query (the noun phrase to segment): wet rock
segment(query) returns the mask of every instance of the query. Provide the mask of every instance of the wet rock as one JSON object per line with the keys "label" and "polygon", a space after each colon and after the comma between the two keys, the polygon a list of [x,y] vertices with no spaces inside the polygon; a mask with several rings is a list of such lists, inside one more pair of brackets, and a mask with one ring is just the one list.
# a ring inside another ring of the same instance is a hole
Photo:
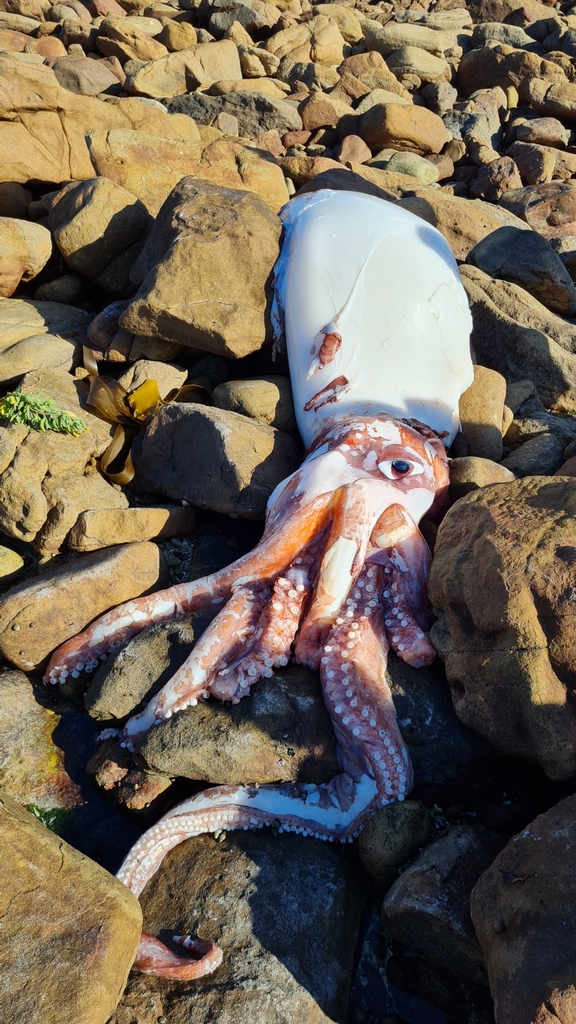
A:
{"label": "wet rock", "polygon": [[91,316],[83,310],[52,301],[33,301],[28,299],[0,298],[0,381],[7,383],[18,379],[31,370],[50,367],[68,370],[80,356],[82,344]]}
{"label": "wet rock", "polygon": [[194,532],[195,522],[195,509],[176,506],[160,506],[155,507],[127,508],[81,512],[67,537],[67,545],[70,550],[86,552],[105,548],[113,544],[122,544],[174,537],[190,536]]}
{"label": "wet rock", "polygon": [[406,105],[395,103],[377,103],[361,114],[357,133],[370,148],[388,147],[421,154],[439,153],[450,137],[441,119],[425,107]]}
{"label": "wet rock", "polygon": [[512,839],[482,876],[472,892],[471,911],[474,925],[487,965],[497,1024],[512,1024],[538,1021],[547,1024],[560,1020],[571,1020],[576,1011],[573,977],[576,896],[571,865],[576,836],[576,797],[570,796],[540,816]]}
{"label": "wet rock", "polygon": [[196,981],[193,986],[142,979],[132,979],[110,1024],[128,1024],[129,1014],[149,1012],[151,997],[176,1024],[194,1017],[198,1024],[208,1024],[209,1020],[232,1018],[239,1024],[274,1024],[280,1012],[285,1018],[315,1024],[345,1021],[355,944],[349,940],[357,934],[361,904],[358,886],[339,846],[289,834],[275,837],[266,833],[233,832],[220,844],[205,835],[189,841],[170,852],[141,897],[147,931],[157,934],[164,928],[194,933],[218,941],[224,951],[224,961],[216,976]]}
{"label": "wet rock", "polygon": [[95,617],[125,601],[165,585],[167,580],[162,557],[157,545],[148,542],[111,547],[102,552],[85,556],[58,568],[46,571],[42,576],[25,581],[4,594],[0,618],[0,654],[19,668],[30,671],[42,666],[50,653],[61,643],[83,630]]}
{"label": "wet rock", "polygon": [[499,207],[490,205],[478,200],[470,200],[444,193],[439,190],[419,189],[410,196],[399,199],[400,205],[426,220],[439,229],[449,243],[457,260],[464,260],[471,248],[487,235],[505,223],[520,227],[522,222],[518,218],[502,220]]}
{"label": "wet rock", "polygon": [[72,183],[51,197],[49,214],[51,231],[60,252],[68,265],[88,279],[116,294],[123,294],[130,285],[130,270],[139,249],[137,244],[152,221],[143,203],[117,184],[105,178],[93,178],[81,183]]}
{"label": "wet rock", "polygon": [[9,217],[0,217],[0,296],[10,297],[21,282],[25,283],[36,277],[48,261],[52,252],[52,243],[49,231],[41,225]]}
{"label": "wet rock", "polygon": [[420,847],[426,845],[430,839],[432,823],[432,813],[420,802],[410,800],[399,803],[395,803],[379,809],[361,833],[358,846],[361,859],[365,866],[384,886],[388,887],[396,877],[398,869],[417,852]]}
{"label": "wet rock", "polygon": [[429,580],[429,595],[439,617],[432,630],[433,643],[443,658],[456,712],[461,721],[482,734],[503,752],[537,761],[551,779],[569,778],[576,769],[574,713],[567,683],[573,671],[576,619],[574,608],[573,566],[576,555],[571,518],[575,497],[572,482],[564,478],[529,477],[522,480],[481,489],[465,496],[452,507],[439,529]]}
{"label": "wet rock", "polygon": [[473,317],[472,345],[478,359],[484,365],[501,373],[508,383],[524,380],[528,377],[532,380],[546,406],[560,412],[573,413],[576,408],[576,328],[570,323],[551,312],[526,291],[513,283],[493,279],[475,267],[463,266],[461,270],[462,281],[467,292]]}
{"label": "wet rock", "polygon": [[394,937],[452,974],[476,983],[486,983],[486,975],[482,953],[473,928],[469,907],[471,891],[480,875],[490,864],[502,846],[502,840],[493,833],[468,825],[456,825],[444,836],[431,844],[409,865],[385,896],[382,909],[382,926],[386,935]]}
{"label": "wet rock", "polygon": [[260,681],[251,694],[236,705],[225,706],[217,702],[204,703],[183,712],[151,730],[138,749],[138,754],[149,768],[166,774],[219,784],[269,783],[283,781],[328,782],[338,773],[333,732],[316,676],[308,670],[293,666]]}
{"label": "wet rock", "polygon": [[[138,902],[124,886],[96,864],[70,847],[4,795],[0,802],[3,836],[5,844],[2,878],[3,933],[5,937],[1,955],[3,984],[10,993],[8,1016],[13,1022],[26,1020],[30,1024],[76,1024],[80,1019],[87,1024],[104,1024],[118,1003],[139,941],[142,916]],[[47,948],[50,952],[50,970],[43,967]],[[29,969],[22,971],[22,963],[26,963]]]}
{"label": "wet rock", "polygon": [[551,476],[557,471],[564,461],[562,444],[553,434],[543,433],[524,443],[502,461],[502,465],[510,470],[518,478],[530,476],[535,474]]}
{"label": "wet rock", "polygon": [[529,234],[513,227],[501,227],[483,239],[468,253],[467,262],[493,277],[507,280],[520,285],[552,311],[566,317],[572,316],[576,311],[576,289],[568,272],[547,241],[534,231]]}
{"label": "wet rock", "polygon": [[275,487],[300,465],[300,448],[290,436],[239,414],[192,404],[179,404],[167,407],[154,417],[144,436],[138,467],[137,479],[143,488],[219,512],[257,518],[263,516],[267,500]]}
{"label": "wet rock", "polygon": [[450,496],[455,500],[470,492],[494,483],[502,483],[516,479],[514,472],[502,465],[485,458],[463,456],[450,461]]}
{"label": "wet rock", "polygon": [[185,113],[198,124],[208,125],[221,113],[228,113],[238,118],[240,135],[249,138],[256,138],[261,132],[276,129],[281,135],[289,131],[303,129],[302,121],[294,106],[284,100],[254,92],[228,93],[222,96],[209,96],[203,93],[196,93],[177,96],[170,101],[168,108],[171,113]]}
{"label": "wet rock", "polygon": [[0,786],[4,794],[21,804],[43,810],[70,810],[82,801],[81,789],[65,769],[63,752],[54,741],[53,736],[61,717],[39,703],[33,686],[24,673],[6,670],[0,673],[0,749],[2,753],[0,764]]}
{"label": "wet rock", "polygon": [[121,325],[126,330],[237,358],[259,349],[266,339],[269,331],[265,315],[270,296],[272,270],[278,255],[281,223],[258,196],[187,177],[181,180],[166,202],[132,271],[132,279],[140,284],[139,290],[121,319]]}
{"label": "wet rock", "polygon": [[497,462],[503,457],[502,429],[503,413],[506,390],[506,382],[502,375],[482,366],[474,366],[474,382],[461,396],[459,406],[462,433],[470,455]]}
{"label": "wet rock", "polygon": [[290,380],[285,377],[273,375],[266,377],[226,382],[215,388],[213,395],[214,405],[218,408],[239,413],[269,425],[294,436],[298,436],[293,404]]}

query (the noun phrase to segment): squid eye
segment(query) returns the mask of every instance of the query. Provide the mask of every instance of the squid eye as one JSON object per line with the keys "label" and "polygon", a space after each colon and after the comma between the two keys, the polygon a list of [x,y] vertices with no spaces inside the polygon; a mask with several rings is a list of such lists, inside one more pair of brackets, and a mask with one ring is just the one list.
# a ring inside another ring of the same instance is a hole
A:
{"label": "squid eye", "polygon": [[423,467],[417,463],[397,458],[399,459],[385,460],[378,464],[378,468],[383,475],[389,479],[394,480],[399,480],[404,478],[418,475],[423,473]]}

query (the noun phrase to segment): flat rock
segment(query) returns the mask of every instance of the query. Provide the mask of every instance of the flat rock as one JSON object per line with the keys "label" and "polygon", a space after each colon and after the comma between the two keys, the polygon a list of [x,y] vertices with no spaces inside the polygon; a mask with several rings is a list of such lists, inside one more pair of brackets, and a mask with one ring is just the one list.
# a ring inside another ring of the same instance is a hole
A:
{"label": "flat rock", "polygon": [[222,355],[239,358],[259,349],[267,338],[269,330],[266,313],[271,297],[271,275],[279,250],[281,223],[261,198],[187,176],[180,181],[166,202],[132,271],[132,279],[141,286],[121,320],[122,327],[136,334],[152,336]]}
{"label": "flat rock", "polygon": [[193,986],[171,983],[159,986],[155,979],[132,978],[111,1024],[126,1024],[131,1015],[149,1013],[150,999],[154,999],[154,1016],[169,1014],[174,1024],[185,1024],[192,1016],[197,1024],[233,1019],[238,1024],[275,1024],[279,1021],[300,1020],[312,1024],[344,1023],[346,1016],[355,945],[362,903],[354,870],[349,867],[343,850],[336,845],[289,834],[276,837],[265,833],[229,832],[222,844],[205,835],[188,841],[169,853],[156,877],[148,885],[141,897],[146,929],[153,934],[175,928],[220,942],[225,960],[215,975],[194,982]]}
{"label": "flat rock", "polygon": [[[117,182],[142,201],[150,213],[155,217],[172,190],[184,176],[192,175],[227,187],[255,192],[276,212],[287,202],[289,197],[282,172],[274,158],[270,154],[227,139],[212,141],[164,139],[142,131],[113,130],[105,132],[91,132],[88,137],[91,159],[98,174]],[[172,115],[184,118],[197,135],[198,130],[190,118],[180,115]]]}
{"label": "flat rock", "polygon": [[496,280],[474,267],[462,266],[460,270],[462,281],[467,292],[473,317],[472,345],[478,359],[484,365],[499,372],[510,383],[531,378],[546,406],[559,412],[573,414],[576,409],[576,327],[550,311],[524,289],[513,283]]}
{"label": "flat rock", "polygon": [[204,93],[194,93],[174,97],[167,106],[170,112],[184,113],[193,118],[197,124],[208,125],[221,113],[229,113],[237,118],[240,135],[249,138],[255,138],[264,131],[276,129],[281,135],[288,131],[301,130],[303,126],[301,118],[293,104],[258,91],[244,92],[230,92],[221,96],[209,96]]}
{"label": "flat rock", "polygon": [[575,945],[576,897],[571,855],[576,843],[576,797],[570,796],[537,818],[510,841],[480,878],[473,890],[471,900],[471,914],[487,965],[497,1024],[525,1024],[538,1021],[542,1024],[555,1024],[557,1020],[571,1021],[576,1013],[573,966],[576,953]]}
{"label": "flat rock", "polygon": [[93,551],[120,543],[131,543],[173,537],[189,536],[194,532],[195,522],[195,509],[176,506],[159,506],[136,508],[115,508],[110,510],[84,511],[78,517],[67,538],[68,549],[80,552]]}
{"label": "flat rock", "polygon": [[228,706],[213,701],[188,709],[151,730],[138,749],[138,754],[149,768],[166,774],[219,784],[267,783],[297,781],[316,783],[328,782],[338,773],[333,732],[316,676],[307,669],[293,666],[260,681],[251,694],[236,705]]}
{"label": "flat rock", "polygon": [[54,734],[62,717],[39,703],[35,688],[23,672],[6,670],[0,673],[0,749],[2,753],[0,760],[0,784],[3,794],[25,806],[32,805],[39,810],[70,810],[82,802],[81,787],[69,776],[64,764],[64,753],[54,741]]}
{"label": "flat rock", "polygon": [[51,652],[61,643],[80,632],[97,616],[123,602],[159,588],[167,583],[167,576],[160,551],[154,543],[118,545],[97,553],[83,556],[61,567],[47,571],[40,576],[21,583],[4,594],[0,616],[0,652],[11,663],[25,671],[31,671],[43,665]]}
{"label": "flat rock", "polygon": [[180,404],[167,407],[154,417],[145,433],[136,477],[143,488],[214,511],[256,518],[263,516],[267,500],[275,487],[300,465],[300,448],[293,439],[271,427],[235,413],[193,404]]}
{"label": "flat rock", "polygon": [[[34,1024],[105,1024],[120,998],[139,941],[142,917],[138,902],[126,888],[103,869],[53,834],[6,796],[2,796],[0,803],[1,828],[5,844],[0,899],[3,912],[2,983],[5,1020],[11,1024],[21,1021]],[[50,969],[46,970],[45,957],[47,948],[50,952]]]}
{"label": "flat rock", "polygon": [[289,434],[298,436],[294,412],[291,387],[289,378],[277,375],[271,375],[266,377],[225,382],[214,389],[213,398],[215,407],[239,413],[274,427]]}
{"label": "flat rock", "polygon": [[38,369],[55,369],[66,371],[80,360],[82,347],[91,316],[83,310],[56,301],[41,301],[0,297],[0,381],[6,384],[14,382],[30,371]]}
{"label": "flat rock", "polygon": [[502,846],[502,839],[491,832],[467,824],[453,826],[446,835],[432,843],[414,859],[388,891],[382,905],[382,925],[385,935],[394,937],[452,974],[480,984],[485,983],[486,977],[482,953],[473,928],[469,907],[470,894],[481,873],[488,867]]}
{"label": "flat rock", "polygon": [[438,618],[432,629],[433,643],[444,661],[456,713],[463,722],[489,739],[500,751],[539,762],[550,778],[566,779],[576,771],[576,750],[574,716],[568,682],[574,669],[576,616],[573,605],[573,564],[576,556],[572,520],[576,499],[570,478],[530,477],[477,490],[460,499],[449,511],[439,530],[429,580],[429,594]]}

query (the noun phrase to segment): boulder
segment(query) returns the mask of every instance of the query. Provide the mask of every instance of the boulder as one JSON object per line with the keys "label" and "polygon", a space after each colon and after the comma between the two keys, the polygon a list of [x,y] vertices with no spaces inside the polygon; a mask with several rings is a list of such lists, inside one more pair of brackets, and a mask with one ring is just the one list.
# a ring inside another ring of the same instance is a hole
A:
{"label": "boulder", "polygon": [[450,497],[455,500],[470,492],[494,483],[500,483],[515,480],[515,475],[512,471],[501,464],[486,458],[473,456],[456,457],[450,461]]}
{"label": "boulder", "polygon": [[275,375],[264,377],[226,382],[217,386],[213,394],[214,405],[219,408],[242,414],[292,435],[298,436],[294,412],[291,387],[289,378]]}
{"label": "boulder", "polygon": [[548,242],[536,232],[526,233],[515,227],[503,226],[482,239],[468,254],[467,262],[477,267],[492,277],[510,281],[522,287],[553,312],[565,317],[572,317],[576,311],[576,288],[567,270]]}
{"label": "boulder", "polygon": [[336,845],[292,834],[278,836],[240,831],[227,834],[221,843],[206,835],[185,842],[171,851],[141,897],[146,930],[156,935],[174,927],[218,942],[228,952],[216,976],[199,979],[192,985],[170,985],[170,1011],[155,979],[134,976],[109,1024],[122,1024],[127,1015],[149,1016],[151,1005],[156,1018],[161,1000],[174,1018],[199,1024],[228,1019],[240,1024],[277,1024],[279,1011],[288,1020],[317,1024],[344,1022],[353,970],[354,946],[349,937],[357,935],[362,904],[356,872]]}
{"label": "boulder", "polygon": [[415,855],[421,847],[426,845],[430,839],[432,827],[432,814],[421,802],[410,800],[390,804],[377,810],[362,832],[358,844],[358,851],[363,864],[387,889],[398,874],[398,869]]}
{"label": "boulder", "polygon": [[[195,89],[204,83],[222,79],[233,80],[241,80],[242,74],[237,48],[231,40],[222,40],[214,42],[188,46],[142,65],[127,75],[125,86],[127,92],[159,99],[170,99]],[[195,32],[192,26],[186,23],[170,23],[171,30],[177,27]]]}
{"label": "boulder", "polygon": [[81,348],[91,317],[89,313],[61,303],[50,301],[35,301],[28,299],[0,298],[0,381],[4,383],[15,381],[29,371],[49,367],[69,370],[76,359],[81,357]]}
{"label": "boulder", "polygon": [[[257,193],[276,213],[289,199],[283,173],[274,158],[264,151],[247,147],[227,139],[212,141],[180,141],[165,139],[140,131],[112,130],[92,133],[87,137],[93,166],[98,174],[116,182],[142,201],[150,213],[155,217],[176,184],[187,175],[205,179],[227,187]],[[189,124],[197,131],[193,122],[186,118]]]}
{"label": "boulder", "polygon": [[152,221],[143,203],[120,186],[106,178],[99,176],[78,184],[72,183],[51,197],[49,216],[50,228],[57,246],[67,264],[88,279],[116,294],[124,293],[130,281],[130,270],[143,235]]}
{"label": "boulder", "polygon": [[576,556],[571,518],[576,510],[576,495],[570,478],[531,477],[474,491],[458,501],[448,513],[439,530],[429,580],[429,594],[438,618],[431,632],[434,644],[444,661],[456,712],[463,722],[481,733],[503,752],[537,761],[551,778],[566,779],[576,772],[576,729],[569,682],[576,663],[576,613],[573,606],[573,567]]}
{"label": "boulder", "polygon": [[382,927],[386,937],[393,937],[450,973],[476,983],[485,983],[486,976],[482,953],[473,928],[469,907],[471,891],[482,872],[488,867],[504,843],[496,834],[475,826],[463,824],[453,826],[446,834],[431,844],[413,860],[387,892],[382,907]]}
{"label": "boulder", "polygon": [[142,488],[219,512],[251,518],[263,517],[269,495],[279,483],[299,467],[301,450],[292,438],[271,427],[235,413],[193,404],[175,404],[164,409],[153,419],[146,431],[139,460],[137,478]]}
{"label": "boulder", "polygon": [[502,439],[502,428],[504,404],[506,393],[506,382],[502,375],[483,366],[474,366],[474,382],[460,397],[459,408],[462,433],[468,449],[468,455],[499,462],[502,457],[503,446]]}
{"label": "boulder", "polygon": [[365,30],[364,37],[367,49],[377,51],[382,57],[386,58],[395,51],[406,46],[417,47],[439,57],[443,57],[445,52],[453,49],[457,46],[456,33],[452,34],[445,33],[422,25],[406,23],[396,23],[391,21],[384,25],[372,20],[365,22]]}
{"label": "boulder", "polygon": [[[1,829],[5,846],[1,884],[3,941],[1,954],[3,986],[10,994],[5,1019],[37,1024],[105,1024],[121,996],[140,937],[142,914],[138,902],[128,889],[102,868],[52,833],[5,795],[0,801]],[[50,952],[50,968],[46,969],[45,958],[47,948]]]}
{"label": "boulder", "polygon": [[549,240],[573,236],[576,232],[576,190],[573,182],[552,182],[530,187],[512,189],[499,199],[499,205],[526,221],[534,230]]}
{"label": "boulder", "polygon": [[504,156],[480,166],[476,178],[470,183],[470,196],[475,199],[481,199],[495,204],[507,191],[521,188],[522,183],[517,166],[510,156]]}
{"label": "boulder", "polygon": [[473,923],[486,961],[497,1024],[525,1024],[538,1021],[542,1024],[555,1024],[557,1020],[571,1021],[576,1013],[576,996],[574,982],[576,895],[571,856],[576,844],[576,797],[570,796],[539,816],[510,841],[480,878],[473,890],[470,904]]}
{"label": "boulder", "polygon": [[240,135],[247,138],[255,138],[264,131],[276,129],[281,135],[288,131],[303,129],[302,121],[294,105],[285,100],[256,91],[251,87],[251,91],[231,92],[218,96],[210,96],[202,92],[191,93],[171,99],[168,108],[171,113],[183,113],[194,119],[197,124],[210,125],[220,113],[229,113],[237,118]]}
{"label": "boulder", "polygon": [[37,578],[28,579],[4,594],[0,616],[0,651],[5,658],[24,671],[32,671],[44,665],[50,653],[59,645],[85,628],[94,618],[121,603],[166,585],[167,575],[159,548],[150,542],[113,546],[103,552],[82,556],[63,566],[47,571]]}
{"label": "boulder", "polygon": [[[569,85],[562,69],[554,63],[526,50],[514,49],[502,43],[494,46],[471,50],[462,57],[458,69],[459,90],[467,96],[481,89],[499,86],[505,90],[510,87],[515,87],[526,102],[530,102],[532,87],[535,79],[543,87],[544,93],[556,83],[560,83],[560,90]],[[543,110],[541,106],[537,113],[556,113],[556,110]]]}
{"label": "boulder", "polygon": [[502,465],[519,478],[535,475],[553,476],[564,462],[563,447],[557,437],[550,433],[543,433],[527,441],[514,450],[509,456],[502,460]]}
{"label": "boulder", "polygon": [[0,296],[7,297],[11,296],[21,282],[25,283],[35,278],[47,263],[52,253],[52,240],[46,227],[29,221],[6,217],[0,217]]}
{"label": "boulder", "polygon": [[501,216],[501,207],[490,205],[480,200],[471,200],[447,194],[438,190],[424,189],[416,189],[411,196],[399,199],[400,206],[428,221],[442,233],[451,246],[454,256],[459,260],[465,260],[469,251],[482,239],[504,223],[522,227],[522,222],[516,217],[508,215],[505,221]]}
{"label": "boulder", "polygon": [[430,153],[438,153],[449,140],[450,136],[440,117],[424,107],[392,103],[378,104],[367,110],[360,116],[357,133],[371,149],[388,147],[425,154]]}
{"label": "boulder", "polygon": [[99,61],[82,56],[66,56],[58,59],[52,63],[52,69],[60,86],[76,94],[87,96],[95,96],[118,85],[118,79],[104,61]]}
{"label": "boulder", "polygon": [[472,345],[478,359],[485,366],[497,371],[510,383],[530,378],[536,387],[545,405],[556,411],[572,414],[576,411],[576,327],[553,313],[517,284],[495,280],[475,267],[462,266],[461,276],[468,295],[473,318]]}
{"label": "boulder", "polygon": [[121,319],[121,327],[136,334],[156,337],[222,355],[238,358],[260,349],[269,334],[266,313],[270,300],[271,276],[279,251],[281,224],[262,199],[248,192],[240,192],[191,177],[182,179],[167,199],[132,271],[132,279],[141,286]]}
{"label": "boulder", "polygon": [[114,544],[131,543],[172,537],[189,536],[194,533],[195,519],[194,509],[180,506],[147,506],[145,507],[103,509],[82,511],[78,516],[67,538],[67,545],[70,550],[85,552],[106,548]]}
{"label": "boulder", "polygon": [[415,75],[424,83],[432,83],[451,80],[451,68],[447,61],[434,55],[418,46],[404,46],[390,53],[386,59],[387,66],[399,79],[405,75]]}

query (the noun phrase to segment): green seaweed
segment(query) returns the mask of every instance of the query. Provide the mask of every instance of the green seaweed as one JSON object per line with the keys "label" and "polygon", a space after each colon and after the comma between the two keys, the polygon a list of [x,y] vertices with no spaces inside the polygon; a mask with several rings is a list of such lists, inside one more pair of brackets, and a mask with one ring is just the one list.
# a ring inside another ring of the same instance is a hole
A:
{"label": "green seaweed", "polygon": [[26,393],[18,389],[0,399],[0,417],[16,424],[23,424],[37,431],[45,431],[49,430],[78,436],[88,430],[87,426],[77,417],[68,412],[57,407],[52,398],[43,396],[39,393]]}
{"label": "green seaweed", "polygon": [[43,809],[34,804],[28,804],[25,808],[47,828],[51,831],[59,835],[67,820],[70,814],[70,810],[65,808],[57,808]]}

